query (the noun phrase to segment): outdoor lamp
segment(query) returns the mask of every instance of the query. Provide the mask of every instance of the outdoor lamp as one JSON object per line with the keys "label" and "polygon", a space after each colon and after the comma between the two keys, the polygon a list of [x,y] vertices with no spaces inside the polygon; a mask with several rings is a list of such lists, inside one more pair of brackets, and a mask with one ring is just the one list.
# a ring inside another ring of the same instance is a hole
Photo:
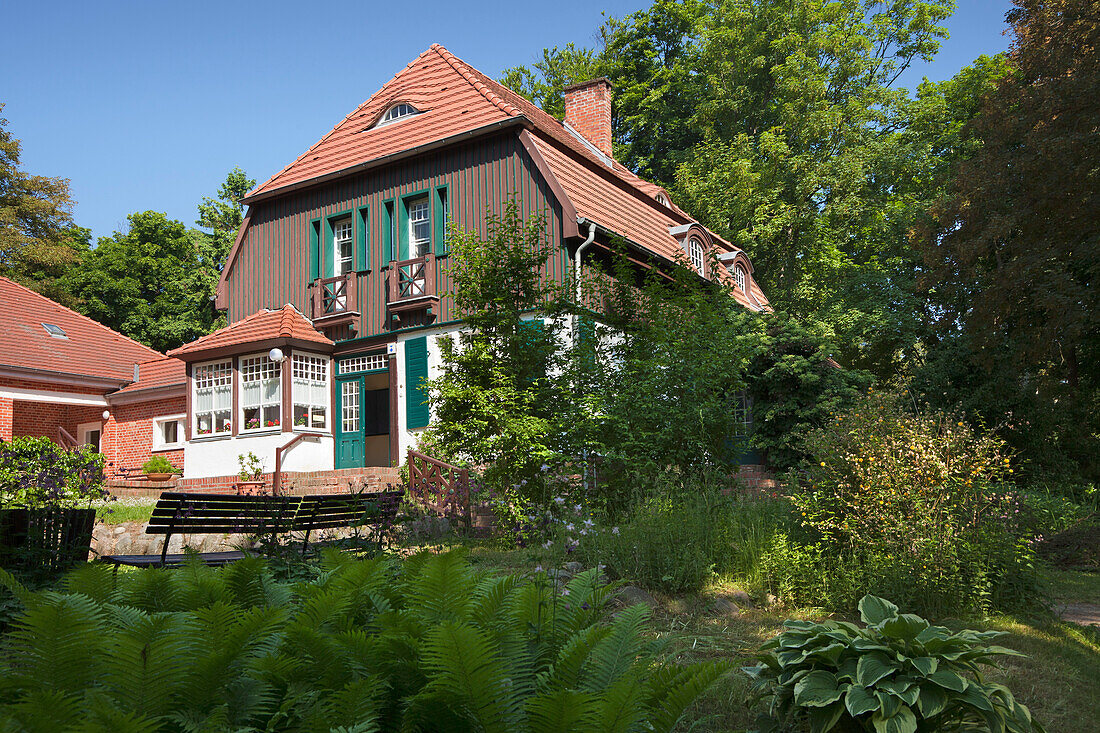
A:
{"label": "outdoor lamp", "polygon": [[105,409],[102,413],[102,417],[104,420],[108,420],[110,416],[110,412],[109,409]]}
{"label": "outdoor lamp", "polygon": [[270,360],[274,362],[280,363],[284,361],[285,357],[281,349],[276,347],[271,349],[268,355]]}

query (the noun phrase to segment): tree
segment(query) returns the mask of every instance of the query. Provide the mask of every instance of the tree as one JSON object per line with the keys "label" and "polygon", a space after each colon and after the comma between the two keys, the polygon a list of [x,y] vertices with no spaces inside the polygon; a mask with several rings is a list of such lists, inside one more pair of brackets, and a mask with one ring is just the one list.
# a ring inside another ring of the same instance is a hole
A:
{"label": "tree", "polygon": [[80,267],[69,273],[66,284],[82,304],[82,312],[107,326],[158,350],[168,350],[208,333],[213,325],[216,314],[210,306],[193,232],[181,222],[168,219],[164,213],[148,211],[129,215],[129,230],[101,238]]}
{"label": "tree", "polygon": [[[72,231],[72,200],[67,179],[32,175],[20,169],[20,143],[7,128],[8,121],[0,116],[0,274],[34,286],[37,280],[56,277],[59,270],[79,260],[82,250],[80,233]],[[5,105],[0,102],[0,113]]]}
{"label": "tree", "polygon": [[1057,413],[1063,452],[1093,478],[1100,477],[1100,421],[1097,417],[1100,400],[1100,300],[1096,283],[1100,261],[1100,109],[1095,92],[1100,83],[1100,9],[1094,0],[1018,0],[1008,16],[1014,35],[1010,58],[1012,72],[1001,81],[970,128],[983,144],[973,158],[960,165],[951,200],[938,209],[938,226],[927,239],[927,255],[936,287],[941,291],[944,337],[956,341],[989,375],[1008,376],[1016,391],[1029,393],[1041,413]]}
{"label": "tree", "polygon": [[[199,285],[206,296],[210,312],[214,313],[213,297],[231,247],[243,221],[243,205],[240,200],[257,184],[255,180],[247,177],[246,173],[238,167],[234,167],[219,188],[217,198],[204,197],[198,207],[199,218],[196,222],[197,226],[211,231],[195,231],[200,279]],[[213,322],[221,324],[221,317],[214,314]]]}

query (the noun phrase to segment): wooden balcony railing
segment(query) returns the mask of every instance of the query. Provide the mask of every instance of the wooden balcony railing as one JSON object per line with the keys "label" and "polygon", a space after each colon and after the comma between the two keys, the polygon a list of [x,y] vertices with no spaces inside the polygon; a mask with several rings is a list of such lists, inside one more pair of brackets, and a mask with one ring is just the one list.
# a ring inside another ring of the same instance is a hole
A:
{"label": "wooden balcony railing", "polygon": [[326,278],[320,278],[314,281],[312,291],[312,320],[327,325],[333,325],[338,322],[351,321],[358,313],[356,300],[355,273]]}
{"label": "wooden balcony railing", "polygon": [[422,257],[407,260],[391,261],[387,277],[387,301],[389,305],[436,296],[435,255],[429,254]]}
{"label": "wooden balcony railing", "polygon": [[471,525],[470,492],[470,479],[469,470],[448,464],[413,450],[408,450],[409,481],[408,488],[410,496],[415,500],[438,514],[461,524],[463,528],[469,529]]}

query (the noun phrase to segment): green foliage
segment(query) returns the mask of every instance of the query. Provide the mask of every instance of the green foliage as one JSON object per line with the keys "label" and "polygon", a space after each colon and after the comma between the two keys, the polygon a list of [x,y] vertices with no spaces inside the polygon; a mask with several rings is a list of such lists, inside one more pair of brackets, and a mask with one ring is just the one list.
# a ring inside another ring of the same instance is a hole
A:
{"label": "green foliage", "polygon": [[455,305],[469,327],[455,339],[441,339],[442,373],[427,385],[436,418],[424,438],[442,450],[444,457],[486,466],[484,480],[499,490],[537,475],[539,466],[554,455],[552,417],[563,396],[560,387],[548,378],[558,354],[558,320],[553,317],[559,307],[554,286],[543,281],[540,274],[552,252],[544,213],[522,211],[514,195],[507,200],[502,214],[487,213],[487,237],[458,230],[450,231],[450,270]]}
{"label": "green foliage", "polygon": [[48,508],[52,507],[61,508],[85,505],[104,496],[103,456],[89,446],[65,449],[45,437],[19,437],[7,442],[0,442],[0,507]]}
{"label": "green foliage", "polygon": [[874,731],[878,733],[910,733],[955,730],[1019,733],[1042,733],[1044,729],[1003,685],[983,681],[982,666],[995,666],[996,657],[1022,654],[990,643],[1004,633],[964,630],[956,633],[911,614],[899,614],[895,604],[868,594],[858,602],[864,629],[848,622],[827,620],[821,623],[786,621],[783,633],[763,646],[759,666],[744,669],[755,680],[754,693],[769,700],[769,711],[757,720],[757,732],[787,730],[779,726],[800,722],[815,733],[831,731]]}
{"label": "green foliage", "polygon": [[142,465],[142,470],[145,474],[168,473],[174,473],[178,470],[163,456],[153,456]]}
{"label": "green foliage", "polygon": [[[73,238],[72,211],[73,203],[67,179],[32,175],[20,169],[20,143],[7,128],[8,120],[0,116],[0,274],[33,285],[37,281],[51,281],[67,267],[79,261],[84,249],[80,245],[80,232]],[[0,114],[5,105],[0,102]]]}
{"label": "green foliage", "polygon": [[863,590],[892,593],[913,608],[931,614],[968,613],[1027,606],[1039,599],[1029,539],[1017,523],[1016,499],[1004,484],[1012,470],[1000,440],[990,433],[976,433],[957,417],[941,413],[913,414],[903,409],[896,395],[870,392],[860,402],[808,437],[806,448],[809,458],[804,480],[792,490],[800,531],[773,547],[770,570],[773,586],[791,601],[850,610]]}
{"label": "green foliage", "polygon": [[264,464],[254,452],[250,451],[248,453],[238,454],[238,461],[239,467],[238,478],[242,481],[261,481],[264,473]]}
{"label": "green foliage", "polygon": [[29,594],[5,575],[0,581],[15,591],[26,607],[4,640],[5,652],[0,667],[0,721],[10,730],[66,730],[93,724],[113,730],[362,731],[432,730],[537,731],[671,731],[693,700],[726,670],[722,664],[675,665],[644,633],[645,609],[636,606],[606,620],[607,589],[591,570],[558,587],[542,573],[532,578],[476,574],[460,554],[419,555],[400,563],[381,558],[359,560],[330,551],[313,579],[293,584],[277,583],[261,560],[247,560],[217,571],[194,563],[177,570],[144,570],[116,575],[105,565],[87,565],[68,575],[61,590]]}

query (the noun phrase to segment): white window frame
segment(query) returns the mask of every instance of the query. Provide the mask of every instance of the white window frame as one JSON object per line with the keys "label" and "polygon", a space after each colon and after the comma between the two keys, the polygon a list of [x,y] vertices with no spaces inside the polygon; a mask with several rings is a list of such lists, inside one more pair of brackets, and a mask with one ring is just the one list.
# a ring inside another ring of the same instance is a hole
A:
{"label": "white window frame", "polygon": [[[267,353],[243,355],[239,357],[237,373],[237,386],[239,397],[238,419],[240,419],[238,435],[271,432],[281,432],[283,428],[282,422],[284,397],[283,392],[282,363],[271,361]],[[278,401],[274,403],[261,401],[257,406],[246,405],[245,392],[245,362],[259,359],[261,368],[266,369],[271,364],[276,376]],[[255,427],[249,428],[245,416],[246,411],[255,407],[260,410],[259,425]],[[277,424],[272,426],[265,425],[264,410],[273,406],[277,408]]]}
{"label": "white window frame", "polygon": [[[354,232],[352,217],[348,216],[331,222],[333,245],[333,268],[334,276],[342,276],[354,270],[355,245]],[[346,244],[348,255],[345,257],[341,249]],[[346,231],[346,237],[340,235]]]}
{"label": "white window frame", "polygon": [[706,251],[701,241],[695,237],[690,237],[688,241],[687,250],[688,257],[691,263],[700,274],[704,273],[706,258]]}
{"label": "white window frame", "polygon": [[[332,427],[332,402],[331,398],[333,362],[329,357],[319,354],[304,351],[300,352],[294,351],[289,360],[291,367],[291,393],[290,397],[292,426],[294,431],[317,433],[328,433]],[[296,381],[295,370],[296,366],[295,362],[302,359],[320,360],[323,364],[325,376],[324,385],[324,400],[319,403],[299,401],[295,393]],[[319,428],[313,425],[313,410],[319,407],[324,408],[325,424]],[[307,407],[306,425],[302,426],[298,425],[297,407],[300,403]]]}
{"label": "white window frame", "polygon": [[87,433],[97,431],[99,434],[99,443],[98,450],[102,454],[103,442],[103,421],[93,421],[95,422],[82,423],[77,425],[77,440],[80,446],[91,445],[87,439]]}
{"label": "white window frame", "polygon": [[[152,452],[179,450],[185,446],[186,414],[152,418]],[[177,441],[173,443],[164,442],[162,426],[170,422],[177,422]]]}
{"label": "white window frame", "polygon": [[387,109],[375,126],[380,127],[417,114],[421,112],[408,102],[399,102]]}
{"label": "white window frame", "polygon": [[747,292],[747,273],[744,267],[737,263],[732,269],[733,280],[737,289],[744,293]]}
{"label": "white window frame", "polygon": [[[234,366],[233,359],[221,359],[194,364],[192,368],[191,385],[191,415],[192,435],[194,439],[231,437],[233,431],[233,424],[234,420],[232,398],[235,387],[234,380]],[[197,409],[199,385],[196,375],[201,368],[227,365],[230,394],[229,405],[220,409],[216,408],[200,413]],[[204,433],[199,433],[199,420],[200,414],[210,414],[212,428],[210,432]],[[221,431],[217,430],[216,417],[220,411],[229,414],[229,426]]]}
{"label": "white window frame", "polygon": [[[405,201],[408,223],[408,247],[410,259],[423,257],[430,253],[432,244],[431,237],[431,201],[429,196],[420,196]],[[425,224],[427,231],[427,236],[421,239],[414,235],[417,224]],[[413,215],[414,207],[424,206],[424,218],[414,220]],[[419,248],[422,243],[423,251]]]}

